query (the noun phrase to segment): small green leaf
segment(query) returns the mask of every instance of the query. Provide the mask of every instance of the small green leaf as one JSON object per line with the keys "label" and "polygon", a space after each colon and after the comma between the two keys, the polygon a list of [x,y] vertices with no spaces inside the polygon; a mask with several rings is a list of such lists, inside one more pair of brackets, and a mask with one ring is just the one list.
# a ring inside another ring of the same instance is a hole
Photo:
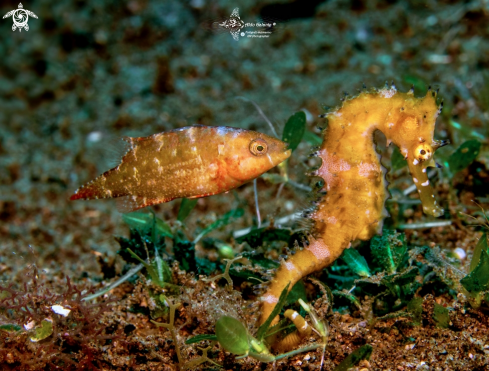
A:
{"label": "small green leaf", "polygon": [[428,85],[424,79],[414,75],[408,74],[406,74],[402,76],[402,80],[408,85],[414,85],[415,90],[415,94],[426,91],[426,89]]}
{"label": "small green leaf", "polygon": [[474,270],[460,281],[464,288],[471,292],[479,292],[489,290],[489,256],[487,250],[482,250],[480,254],[480,260],[478,264]]}
{"label": "small green leaf", "polygon": [[296,302],[300,299],[301,299],[306,302],[307,302],[306,288],[302,280],[300,280],[294,285],[288,294],[286,302],[287,305],[292,304]]}
{"label": "small green leaf", "polygon": [[407,161],[405,160],[398,147],[396,146],[393,151],[391,158],[392,170],[397,170],[407,166]]}
{"label": "small green leaf", "polygon": [[38,342],[50,336],[53,332],[53,325],[52,320],[50,320],[46,319],[41,322],[41,326],[36,328],[35,331],[35,335],[29,339],[33,342]]}
{"label": "small green leaf", "polygon": [[338,296],[343,298],[347,300],[355,306],[356,308],[361,309],[361,305],[358,299],[352,294],[345,290],[341,291],[337,290],[332,291],[332,293],[334,296]]}
{"label": "small green leaf", "polygon": [[390,274],[395,273],[397,269],[406,258],[407,246],[405,240],[405,235],[402,233],[398,233],[394,230],[390,230],[384,229],[382,235],[373,237],[370,243],[370,247],[375,261],[386,271]]}
{"label": "small green leaf", "polygon": [[368,265],[364,257],[356,250],[352,248],[349,248],[344,250],[342,258],[351,270],[355,273],[362,277],[370,277],[371,275]]}
{"label": "small green leaf", "polygon": [[477,266],[479,264],[481,252],[484,251],[489,252],[489,246],[487,237],[486,233],[483,233],[474,250],[473,256],[470,265],[470,272],[472,272]]}
{"label": "small green leaf", "polygon": [[238,355],[244,355],[248,353],[250,348],[248,334],[247,330],[239,320],[229,316],[222,316],[216,323],[216,336],[221,346],[228,352]]}
{"label": "small green leaf", "polygon": [[372,345],[366,344],[359,348],[358,348],[345,358],[333,371],[346,371],[354,366],[364,359],[369,359],[373,349]]}
{"label": "small green leaf", "polygon": [[411,266],[398,273],[393,274],[384,276],[381,280],[381,283],[390,288],[394,286],[401,286],[409,284],[415,282],[415,277],[419,274],[419,270],[417,266]]}
{"label": "small green leaf", "polygon": [[215,241],[215,245],[218,251],[218,254],[221,259],[232,259],[235,257],[235,253],[232,245],[231,245],[227,243],[217,241],[216,243]]}
{"label": "small green leaf", "polygon": [[421,324],[423,308],[422,306],[423,302],[423,299],[419,297],[416,297],[409,301],[407,307],[408,312],[412,313],[414,317],[414,321],[413,322],[416,326]]}
{"label": "small green leaf", "polygon": [[177,218],[180,222],[183,222],[194,208],[199,200],[196,198],[191,199],[185,198],[183,198],[181,202],[180,207]]}
{"label": "small green leaf", "polygon": [[306,123],[306,116],[303,111],[299,111],[290,117],[285,125],[282,140],[285,142],[289,143],[289,150],[294,151],[301,141],[305,131]]}
{"label": "small green leaf", "polygon": [[280,312],[284,305],[285,305],[288,293],[289,285],[290,287],[290,281],[282,291],[278,301],[273,310],[267,319],[259,328],[256,335],[257,340],[260,342],[262,341],[270,325],[273,320]]}
{"label": "small green leaf", "polygon": [[220,218],[202,230],[196,238],[195,237],[194,243],[196,243],[204,236],[208,233],[215,229],[220,228],[230,223],[236,219],[242,217],[244,214],[244,210],[241,208],[237,208],[228,212]]}
{"label": "small green leaf", "polygon": [[151,280],[157,285],[162,287],[164,284],[164,282],[161,282],[158,272],[153,265],[149,264],[142,259],[138,256],[137,256],[135,252],[128,248],[127,251],[131,256],[142,264],[146,269],[151,277]]}
{"label": "small green leaf", "polygon": [[449,326],[450,319],[449,317],[449,313],[448,309],[443,306],[436,303],[434,305],[433,318],[435,322],[437,327],[442,328],[448,328]]}
{"label": "small green leaf", "polygon": [[322,138],[318,135],[308,130],[307,129],[304,133],[303,139],[308,143],[313,146],[316,146],[321,145],[322,141]]}
{"label": "small green leaf", "polygon": [[190,338],[185,341],[185,345],[186,343],[187,345],[197,343],[205,340],[214,341],[218,341],[218,339],[216,335],[212,334],[202,334]]}
{"label": "small green leaf", "polygon": [[[122,220],[132,228],[144,231],[147,229],[152,228],[154,219],[153,221],[154,216],[151,214],[140,212],[134,212],[127,214],[122,214]],[[160,219],[156,217],[155,229],[156,227],[156,233],[164,236],[172,238],[173,236],[170,228],[167,223]]]}
{"label": "small green leaf", "polygon": [[449,167],[452,173],[456,174],[455,173],[464,169],[467,167],[475,160],[479,153],[481,148],[481,143],[477,140],[468,140],[461,145],[455,152],[451,154],[448,160]]}
{"label": "small green leaf", "polygon": [[0,325],[0,330],[2,330],[8,332],[17,332],[23,329],[22,328],[22,327],[18,325],[14,324],[3,324],[5,325]]}

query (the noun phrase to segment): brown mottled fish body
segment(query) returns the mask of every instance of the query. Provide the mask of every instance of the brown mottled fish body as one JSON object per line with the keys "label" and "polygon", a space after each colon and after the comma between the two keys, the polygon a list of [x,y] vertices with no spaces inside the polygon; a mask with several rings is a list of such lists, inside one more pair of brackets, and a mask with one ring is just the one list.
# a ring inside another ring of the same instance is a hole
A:
{"label": "brown mottled fish body", "polygon": [[289,157],[291,152],[285,143],[279,140],[258,132],[228,127],[192,126],[139,138],[126,137],[122,139],[128,143],[128,150],[118,166],[106,172],[77,190],[71,199],[122,198],[121,211],[132,211],[147,206],[164,202],[183,197],[194,198],[207,196],[225,192],[235,188],[257,177],[280,163]]}

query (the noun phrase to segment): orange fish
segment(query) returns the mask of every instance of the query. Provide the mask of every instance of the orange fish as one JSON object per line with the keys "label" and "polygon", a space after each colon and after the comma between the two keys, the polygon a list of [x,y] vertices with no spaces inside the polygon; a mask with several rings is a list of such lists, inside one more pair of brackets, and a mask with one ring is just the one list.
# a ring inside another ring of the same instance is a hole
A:
{"label": "orange fish", "polygon": [[258,132],[228,127],[200,126],[186,127],[145,137],[134,138],[128,137],[121,138],[128,144],[128,148],[119,165],[79,188],[69,199],[74,200],[81,199],[120,198],[119,209],[124,212],[133,211],[151,205],[167,202],[177,198],[198,198],[226,192],[254,179],[287,159],[292,154],[285,142]]}

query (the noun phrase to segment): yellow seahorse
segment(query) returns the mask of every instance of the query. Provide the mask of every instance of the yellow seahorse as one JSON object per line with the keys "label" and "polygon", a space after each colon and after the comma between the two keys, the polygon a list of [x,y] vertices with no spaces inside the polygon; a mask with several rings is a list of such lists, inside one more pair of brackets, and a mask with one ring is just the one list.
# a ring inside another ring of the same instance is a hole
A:
{"label": "yellow seahorse", "polygon": [[290,282],[290,287],[305,276],[331,265],[355,239],[368,240],[381,231],[383,220],[387,215],[384,204],[388,194],[382,169],[373,140],[374,130],[380,130],[385,136],[388,144],[395,143],[405,157],[426,214],[438,217],[442,215],[444,211],[436,202],[426,171],[428,167],[436,166],[433,157],[435,150],[449,142],[439,141],[433,139],[435,123],[443,104],[437,105],[436,100],[437,93],[429,89],[425,97],[419,98],[414,97],[414,87],[406,93],[400,93],[393,84],[380,90],[364,91],[354,98],[346,98],[340,107],[322,116],[328,118],[328,126],[323,133],[323,142],[316,155],[323,160],[321,167],[311,174],[324,178],[323,197],[309,216],[312,221],[312,227],[304,248],[282,262],[262,299],[261,324],[267,319],[286,285]]}

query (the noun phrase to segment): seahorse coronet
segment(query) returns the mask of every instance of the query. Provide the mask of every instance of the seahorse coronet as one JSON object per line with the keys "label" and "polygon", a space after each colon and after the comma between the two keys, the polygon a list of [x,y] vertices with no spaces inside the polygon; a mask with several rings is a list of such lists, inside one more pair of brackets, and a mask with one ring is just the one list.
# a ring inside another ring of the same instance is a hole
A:
{"label": "seahorse coronet", "polygon": [[300,279],[333,263],[355,239],[368,240],[381,231],[383,220],[388,214],[384,203],[390,195],[387,190],[386,171],[381,164],[373,142],[374,130],[380,130],[385,136],[388,144],[394,143],[406,159],[425,213],[437,217],[443,215],[443,210],[436,202],[426,169],[435,165],[434,152],[448,142],[433,139],[435,124],[442,105],[437,103],[438,91],[433,92],[430,87],[423,97],[414,96],[414,85],[407,93],[399,92],[393,82],[380,89],[363,89],[357,96],[345,96],[340,105],[320,116],[328,119],[328,125],[322,133],[323,141],[319,149],[314,149],[314,154],[321,159],[321,165],[309,174],[322,178],[324,184],[316,193],[322,192],[320,200],[312,203],[312,207],[305,210],[303,215],[311,221],[311,229],[305,232],[307,237],[302,249],[281,263],[266,293],[267,301],[263,302],[260,323],[264,322],[274,308],[270,298],[277,298],[290,281],[290,289]]}

